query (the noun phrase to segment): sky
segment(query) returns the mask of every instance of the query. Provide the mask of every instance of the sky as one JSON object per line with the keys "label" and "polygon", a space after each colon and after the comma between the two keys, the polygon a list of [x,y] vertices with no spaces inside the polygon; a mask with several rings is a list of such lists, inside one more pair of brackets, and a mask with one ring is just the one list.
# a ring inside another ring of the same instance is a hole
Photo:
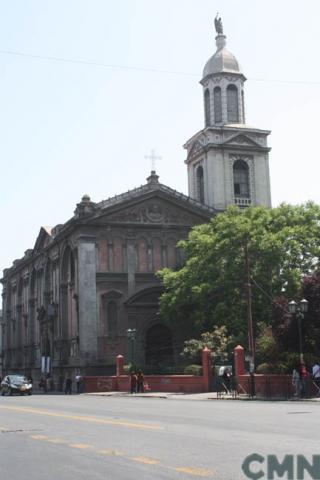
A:
{"label": "sky", "polygon": [[76,206],[85,192],[96,202],[144,184],[151,169],[151,161],[145,158],[153,148],[161,158],[155,164],[162,183],[187,194],[187,175],[183,145],[192,135],[202,129],[204,121],[201,80],[202,68],[215,50],[214,18],[217,11],[221,14],[228,48],[238,59],[248,80],[245,85],[247,123],[254,127],[273,130],[269,138],[272,203],[276,206],[283,202],[295,204],[311,200],[320,203],[318,138],[320,105],[319,0],[116,0],[0,0],[0,190],[1,228],[0,271],[11,266],[14,259],[22,257],[26,249],[33,248],[41,226],[63,223],[71,217]]}

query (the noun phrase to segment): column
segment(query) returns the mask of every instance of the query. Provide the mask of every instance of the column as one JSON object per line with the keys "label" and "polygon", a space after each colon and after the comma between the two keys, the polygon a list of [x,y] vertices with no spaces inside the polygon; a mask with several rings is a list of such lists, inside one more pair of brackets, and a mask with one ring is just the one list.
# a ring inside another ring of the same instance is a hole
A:
{"label": "column", "polygon": [[96,246],[95,241],[83,241],[79,243],[78,250],[78,258],[79,312],[79,341],[80,355],[90,357],[96,357],[98,348],[97,341],[97,303],[96,280]]}

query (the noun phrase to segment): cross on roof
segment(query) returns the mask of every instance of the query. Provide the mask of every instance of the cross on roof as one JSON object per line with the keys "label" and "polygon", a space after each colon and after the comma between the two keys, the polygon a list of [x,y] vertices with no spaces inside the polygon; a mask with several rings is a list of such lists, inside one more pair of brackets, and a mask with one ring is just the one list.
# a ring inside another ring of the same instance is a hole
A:
{"label": "cross on roof", "polygon": [[159,160],[163,157],[156,155],[156,154],[153,148],[150,152],[150,155],[145,155],[145,159],[151,160],[151,170],[154,171],[155,169],[155,164],[156,160]]}

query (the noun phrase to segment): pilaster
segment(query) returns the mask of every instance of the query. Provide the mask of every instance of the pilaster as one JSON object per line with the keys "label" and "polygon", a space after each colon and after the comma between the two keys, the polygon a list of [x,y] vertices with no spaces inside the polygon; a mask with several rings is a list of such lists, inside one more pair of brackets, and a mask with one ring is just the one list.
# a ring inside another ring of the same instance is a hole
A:
{"label": "pilaster", "polygon": [[97,315],[97,303],[96,280],[96,244],[95,240],[84,239],[79,241],[78,248],[78,273],[79,295],[79,342],[80,354],[84,357],[96,357],[98,348],[97,339],[98,334]]}

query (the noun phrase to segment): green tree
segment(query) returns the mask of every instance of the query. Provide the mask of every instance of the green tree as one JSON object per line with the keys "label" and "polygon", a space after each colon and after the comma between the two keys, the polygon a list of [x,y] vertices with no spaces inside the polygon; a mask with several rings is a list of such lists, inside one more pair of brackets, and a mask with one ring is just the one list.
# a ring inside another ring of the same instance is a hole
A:
{"label": "green tree", "polygon": [[262,326],[273,325],[272,304],[273,298],[281,295],[284,289],[289,299],[296,296],[300,288],[302,276],[314,271],[319,266],[320,252],[320,207],[310,202],[304,205],[292,206],[285,204],[273,209],[262,207],[249,208],[242,210],[236,207],[231,207],[225,212],[217,215],[209,223],[193,228],[187,240],[180,242],[179,247],[185,249],[186,261],[183,267],[176,271],[165,269],[159,272],[164,284],[165,291],[161,298],[160,307],[163,320],[185,331],[185,338],[199,338],[202,332],[212,330],[214,326],[227,326],[227,335],[233,335],[235,341],[246,345],[247,331],[247,318],[245,253],[247,250],[252,280],[253,313],[255,336],[259,335],[258,323]]}
{"label": "green tree", "polygon": [[[308,311],[304,316],[301,326],[303,352],[319,357],[320,348],[320,271],[318,270],[311,274],[307,275],[302,278],[301,291],[296,299],[299,303],[299,299],[304,298],[308,300]],[[273,330],[274,334],[278,341],[281,351],[294,352],[299,352],[298,320],[296,315],[291,315],[288,311],[288,299],[283,297],[276,299],[274,306],[274,323]]]}
{"label": "green tree", "polygon": [[191,339],[184,342],[184,347],[182,353],[183,356],[201,363],[202,350],[206,347],[210,349],[212,353],[213,357],[218,357],[222,359],[226,359],[228,346],[230,339],[227,335],[227,330],[225,326],[219,327],[214,327],[212,331],[202,333],[199,339]]}

